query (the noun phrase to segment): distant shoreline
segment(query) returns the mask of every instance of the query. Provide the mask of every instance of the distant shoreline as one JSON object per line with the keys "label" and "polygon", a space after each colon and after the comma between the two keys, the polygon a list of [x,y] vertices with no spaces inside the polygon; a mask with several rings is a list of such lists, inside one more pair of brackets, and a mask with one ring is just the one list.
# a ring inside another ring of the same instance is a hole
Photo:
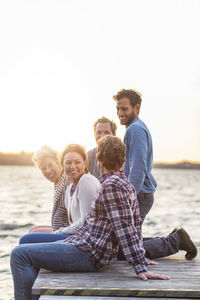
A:
{"label": "distant shoreline", "polygon": [[[1,153],[0,151],[0,165],[7,165],[12,166],[10,165],[23,166],[33,166],[33,163],[31,159],[33,154],[33,152],[27,152],[21,151],[23,152],[15,153]],[[200,162],[180,161],[182,162],[171,163],[159,162],[155,162],[153,165],[154,168],[159,168],[178,169],[200,169]]]}
{"label": "distant shoreline", "polygon": [[154,163],[153,166],[155,168],[159,168],[176,169],[200,169],[200,163],[194,163],[186,161],[185,162],[169,163]]}
{"label": "distant shoreline", "polygon": [[26,152],[22,151],[18,153],[4,153],[0,152],[0,165],[14,165],[33,166],[32,158],[33,152]]}

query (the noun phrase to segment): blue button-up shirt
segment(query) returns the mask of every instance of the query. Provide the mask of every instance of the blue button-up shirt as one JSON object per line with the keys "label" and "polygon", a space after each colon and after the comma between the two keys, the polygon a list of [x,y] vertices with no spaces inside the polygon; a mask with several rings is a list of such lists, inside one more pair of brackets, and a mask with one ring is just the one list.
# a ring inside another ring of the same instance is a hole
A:
{"label": "blue button-up shirt", "polygon": [[126,157],[125,170],[125,174],[131,184],[135,187],[136,193],[153,193],[156,189],[157,184],[152,174],[151,174],[153,159],[153,155],[152,140],[151,135],[146,125],[138,118],[136,118],[131,122],[127,128],[126,133],[124,138],[124,142],[126,145]]}

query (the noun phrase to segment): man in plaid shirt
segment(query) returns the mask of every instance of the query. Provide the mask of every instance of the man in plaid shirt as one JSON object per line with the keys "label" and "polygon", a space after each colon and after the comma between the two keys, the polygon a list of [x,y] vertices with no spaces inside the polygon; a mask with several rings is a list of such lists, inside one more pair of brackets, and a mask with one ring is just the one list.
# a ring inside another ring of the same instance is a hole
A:
{"label": "man in plaid shirt", "polygon": [[91,211],[85,218],[83,225],[76,230],[76,234],[69,237],[65,240],[51,243],[27,244],[20,245],[13,250],[11,254],[11,266],[14,284],[15,294],[15,300],[35,300],[39,297],[31,295],[31,288],[37,276],[38,270],[42,268],[57,272],[95,272],[102,267],[109,264],[116,256],[120,246],[128,263],[132,265],[138,277],[143,280],[147,280],[152,278],[159,279],[170,279],[166,276],[147,272],[147,264],[158,264],[145,257],[154,258],[172,254],[180,250],[187,250],[186,259],[192,259],[198,254],[195,246],[187,235],[183,236],[184,231],[176,231],[166,238],[157,238],[144,241],[144,249],[141,234],[141,223],[136,195],[134,188],[127,180],[122,169],[125,158],[125,145],[119,138],[111,136],[106,136],[98,143],[97,157],[101,174],[101,187],[97,199],[93,202]]}
{"label": "man in plaid shirt", "polygon": [[141,222],[136,194],[133,187],[128,181],[123,171],[119,171],[122,167],[124,163],[125,153],[125,146],[119,138],[108,136],[99,143],[97,155],[100,169],[103,174],[100,179],[101,185],[98,197],[92,204],[92,210],[87,216],[82,227],[76,230],[76,235],[68,237],[64,242],[72,244],[82,251],[89,253],[95,267],[100,268],[110,263],[112,259],[116,256],[120,245],[126,259],[134,268],[137,274],[147,272],[147,267],[149,260],[144,255],[145,251],[142,245],[141,226]]}

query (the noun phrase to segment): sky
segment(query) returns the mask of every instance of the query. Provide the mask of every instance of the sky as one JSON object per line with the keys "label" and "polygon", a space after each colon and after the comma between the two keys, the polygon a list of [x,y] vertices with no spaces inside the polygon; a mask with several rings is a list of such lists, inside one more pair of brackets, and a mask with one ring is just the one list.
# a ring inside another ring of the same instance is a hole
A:
{"label": "sky", "polygon": [[93,124],[100,116],[105,116],[115,121],[118,127],[117,135],[123,138],[126,129],[119,124],[116,113],[115,102],[111,97],[123,88],[138,90],[142,95],[142,102],[140,117],[147,125],[153,138],[154,162],[172,162],[185,160],[200,161],[200,41],[199,37],[200,23],[200,0],[91,0],[34,0],[0,0],[0,152],[36,151],[45,143],[61,152],[67,143],[80,143],[88,150],[96,146],[93,134]]}

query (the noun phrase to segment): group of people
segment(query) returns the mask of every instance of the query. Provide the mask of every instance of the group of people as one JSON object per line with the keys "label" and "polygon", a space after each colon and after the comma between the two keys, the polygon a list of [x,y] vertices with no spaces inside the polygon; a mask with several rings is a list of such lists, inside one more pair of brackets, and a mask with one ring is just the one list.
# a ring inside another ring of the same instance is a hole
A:
{"label": "group of people", "polygon": [[27,234],[20,239],[19,245],[11,252],[11,268],[14,282],[15,300],[34,300],[39,298],[31,294],[31,289],[40,268],[44,268],[56,272],[96,272],[103,267],[111,263],[114,258],[125,260],[132,265],[138,277],[144,281],[153,278],[167,280],[167,276],[148,272],[147,268],[148,264],[157,264],[153,259],[174,254],[181,250],[186,251],[185,259],[193,259],[197,254],[197,248],[183,228],[173,230],[167,237],[155,238],[142,238],[142,224],[153,204],[156,187],[156,182],[151,172],[153,159],[152,140],[150,133],[147,127],[139,118],[141,103],[141,96],[137,91],[123,89],[113,96],[116,103],[117,112],[121,125],[126,125],[126,131],[123,143],[116,135],[117,126],[114,122],[104,117],[98,119],[94,125],[94,131],[97,147],[87,153],[81,145],[75,144],[68,144],[60,156],[48,146],[44,146],[33,155],[33,162],[38,166],[45,177],[55,184],[54,201],[52,215],[52,226],[36,226]]}

